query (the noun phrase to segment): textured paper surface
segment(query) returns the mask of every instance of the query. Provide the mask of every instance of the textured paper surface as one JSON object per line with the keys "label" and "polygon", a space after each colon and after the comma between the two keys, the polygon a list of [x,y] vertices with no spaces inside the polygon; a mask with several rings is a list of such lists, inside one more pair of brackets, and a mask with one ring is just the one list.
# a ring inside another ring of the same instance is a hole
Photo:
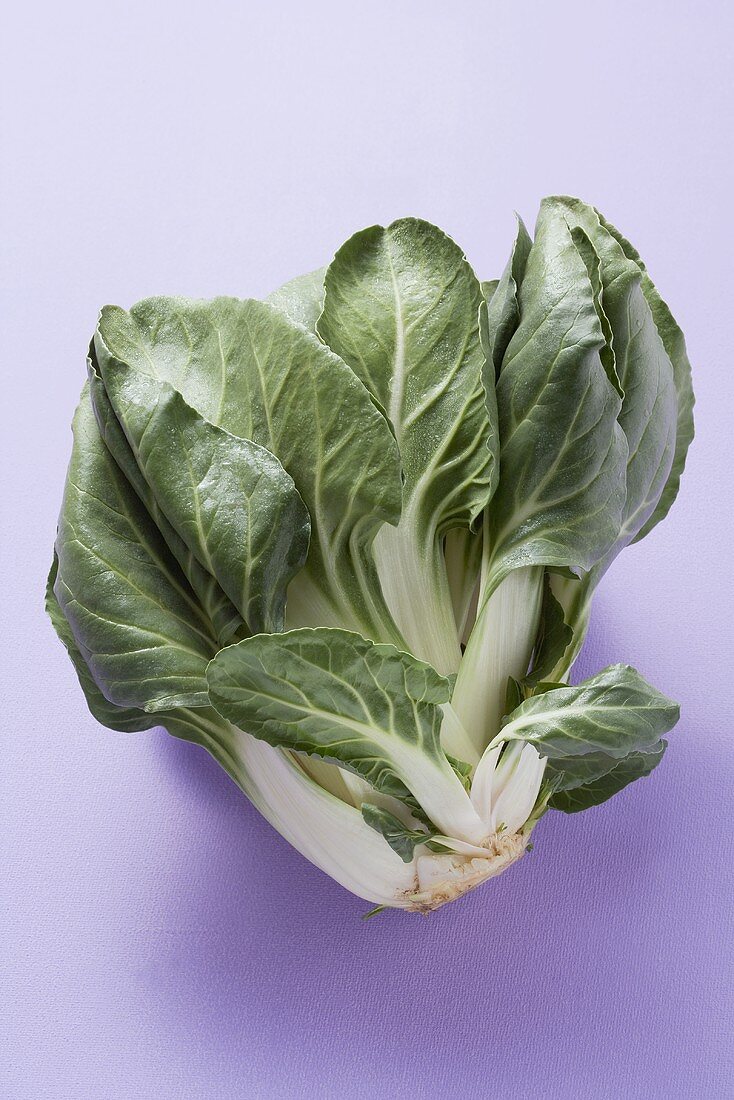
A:
{"label": "textured paper surface", "polygon": [[[8,1100],[201,1100],[298,1097],[717,1098],[732,1095],[732,805],[734,747],[731,712],[732,370],[730,4],[579,3],[165,4],[72,3],[20,5],[5,21],[4,260],[3,537],[2,961],[0,1095]],[[574,192],[594,202],[635,241],[687,334],[696,373],[698,435],[677,507],[650,539],[624,554],[602,587],[582,671],[625,659],[682,703],[682,719],[660,770],[604,807],[572,819],[553,814],[538,828],[536,850],[499,881],[430,918],[387,915],[362,924],[363,905],[309,866],[264,823],[204,753],[155,733],[126,737],[98,728],[87,714],[71,668],[40,609],[69,445],[69,421],[84,374],[84,354],[99,305],[157,293],[262,295],[288,277],[317,266],[355,229],[411,212],[426,217],[456,236],[481,277],[498,276],[510,246],[515,207],[532,223],[541,194]]]}

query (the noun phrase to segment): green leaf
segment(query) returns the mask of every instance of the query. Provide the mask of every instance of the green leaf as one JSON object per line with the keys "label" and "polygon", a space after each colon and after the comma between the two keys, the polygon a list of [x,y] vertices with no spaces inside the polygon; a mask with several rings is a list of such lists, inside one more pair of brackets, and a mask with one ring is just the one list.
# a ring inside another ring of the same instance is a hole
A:
{"label": "green leaf", "polygon": [[[547,760],[544,775],[544,787],[555,795],[572,791],[582,788],[586,789],[619,767],[619,775],[623,775],[629,761],[629,768],[633,769],[637,766],[634,761],[638,757],[647,758],[648,754],[634,751],[621,760],[602,752],[594,752],[581,756],[567,757]],[[656,760],[660,758],[666,742],[660,741],[660,747],[656,745],[649,751]]]}
{"label": "green leaf", "polygon": [[382,598],[371,555],[371,543],[382,524],[398,522],[401,504],[399,456],[392,432],[362,384],[340,358],[269,304],[221,297],[210,302],[157,298],[138,303],[129,313],[112,306],[102,311],[97,344],[101,360],[107,351],[122,363],[170,383],[206,420],[243,439],[250,439],[275,455],[293,479],[311,517],[313,535],[306,567],[289,587],[288,616],[290,623],[322,623],[353,627],[372,637],[401,641]]}
{"label": "green leaf", "polygon": [[207,703],[205,669],[217,646],[213,629],[160,533],[103,443],[85,386],[74,421],[74,443],[55,546],[59,563],[53,591],[91,675],[108,700],[120,706],[139,708],[147,712]]}
{"label": "green leaf", "polygon": [[615,364],[623,399],[618,419],[627,439],[626,496],[620,529],[612,546],[595,568],[595,578],[588,583],[592,588],[617,554],[636,537],[652,515],[668,480],[676,446],[677,399],[672,366],[641,284],[641,268],[625,254],[619,242],[609,231],[597,211],[574,198],[545,199],[546,204],[562,213],[571,225],[575,240],[581,234],[597,258],[601,285],[599,290],[609,328],[606,340],[613,345]]}
{"label": "green leaf", "polygon": [[499,285],[499,280],[495,279],[493,280],[481,281],[480,286],[483,298],[488,305],[490,303]]}
{"label": "green leaf", "polygon": [[465,790],[469,793],[471,790],[473,767],[470,763],[454,756],[444,750],[449,763]]}
{"label": "green leaf", "polygon": [[[666,489],[676,448],[677,395],[673,367],[656,323],[651,303],[640,281],[645,280],[639,263],[630,257],[613,231],[596,210],[571,197],[545,199],[543,206],[566,218],[577,246],[585,255],[610,353],[614,351],[612,382],[618,376],[623,400],[618,419],[627,439],[628,451],[625,481],[626,494],[619,532],[608,550],[582,579],[555,586],[575,638],[555,670],[556,677],[566,674],[579,653],[588,623],[590,603],[595,587],[619,552],[644,532]],[[690,384],[690,371],[686,358],[687,377]]]}
{"label": "green leaf", "polygon": [[275,457],[263,447],[233,435],[203,419],[170,384],[135,370],[105,353],[102,368],[104,385],[141,471],[159,507],[204,569],[214,576],[253,633],[283,629],[286,586],[305,562],[309,538],[309,516],[292,480]]}
{"label": "green leaf", "polygon": [[651,310],[654,321],[666,352],[672,365],[677,401],[676,431],[674,457],[666,483],[653,512],[639,530],[633,541],[639,541],[666,516],[677,495],[681,476],[685,466],[688,449],[694,437],[693,411],[695,400],[692,385],[690,362],[688,358],[684,336],[667,305],[661,297],[650,277],[644,263],[635,249],[615,227],[598,214],[600,222],[619,243],[626,256],[636,263],[642,274],[641,288]]}
{"label": "green leaf", "polygon": [[368,803],[364,803],[361,808],[362,815],[367,824],[380,834],[405,863],[410,863],[413,859],[416,846],[427,843],[435,833],[412,829],[386,810]]}
{"label": "green leaf", "polygon": [[[453,706],[480,753],[497,732],[508,674],[520,680],[526,676],[538,628],[543,590],[543,566],[586,571],[602,558],[619,534],[625,498],[626,438],[616,419],[622,402],[611,378],[611,361],[600,356],[607,346],[600,299],[598,268],[586,242],[575,240],[563,214],[549,204],[542,205],[532,246],[521,225],[512,258],[490,305],[496,321],[487,320],[486,349],[494,332],[497,356],[506,343],[496,384],[501,450],[499,484],[484,519],[482,580],[475,623],[459,671]],[[511,626],[501,623],[512,607]]]}
{"label": "green leaf", "polygon": [[505,697],[504,714],[509,715],[520,705],[524,698],[524,693],[521,685],[513,676],[508,676]]}
{"label": "green leaf", "polygon": [[450,683],[427,665],[389,645],[375,644],[349,631],[324,628],[295,630],[281,635],[261,635],[222,650],[208,667],[210,701],[223,717],[268,743],[330,759],[364,777],[375,789],[403,800],[409,790],[432,822],[449,835],[472,841],[483,836],[485,831],[460,781],[440,747],[441,706],[449,698]]}
{"label": "green leaf", "polygon": [[317,321],[323,308],[325,267],[292,279],[267,296],[266,301],[308,331],[315,334]]}
{"label": "green leaf", "polygon": [[213,627],[219,642],[224,645],[247,632],[243,618],[221,588],[216,580],[197,560],[189,547],[173,528],[161,510],[148,483],[143,476],[111,404],[100,375],[93,345],[87,363],[90,395],[99,430],[108,450],[160,532],[166,544],[186,576]]}
{"label": "green leaf", "polygon": [[650,774],[661,760],[668,743],[662,740],[647,752],[633,752],[620,761],[611,761],[611,768],[585,783],[558,790],[549,800],[549,807],[568,813],[579,812],[604,802],[631,783]]}
{"label": "green leaf", "polygon": [[505,353],[511,338],[519,324],[520,314],[518,299],[518,288],[524,276],[532,241],[522,220],[518,216],[515,239],[509,261],[490,298],[485,292],[486,305],[482,309],[482,324],[483,340],[487,364],[492,367],[495,377],[499,375]]}
{"label": "green leaf", "polygon": [[117,706],[106,699],[96,683],[76,643],[70,626],[61,609],[54,593],[54,588],[58,567],[58,560],[55,552],[48,578],[45,599],[45,608],[57,635],[64,646],[75,670],[90,712],[97,721],[108,728],[121,732],[138,732],[150,729],[159,724],[160,715],[153,716],[138,708]]}
{"label": "green leaf", "polygon": [[607,375],[599,355],[606,343],[587,269],[566,222],[552,206],[543,205],[519,290],[520,322],[507,348],[497,383],[497,394],[502,458],[499,484],[489,510],[490,578],[484,592],[484,600],[510,570],[536,563],[586,570],[602,557],[618,536],[625,496],[624,474],[627,458],[626,438],[616,419],[622,403]]}
{"label": "green leaf", "polygon": [[579,580],[580,573],[574,571],[568,567],[560,566],[548,566],[545,571],[546,575],[552,578],[557,577],[566,580]]}
{"label": "green leaf", "polygon": [[553,593],[547,572],[544,578],[543,599],[539,632],[535,646],[532,669],[524,678],[524,682],[531,686],[537,686],[552,675],[554,670],[563,657],[573,638],[573,630],[564,618],[564,609]]}
{"label": "green leaf", "polygon": [[659,742],[661,735],[673,728],[679,717],[679,706],[661,694],[632,668],[624,665],[613,665],[576,686],[552,688],[527,699],[509,717],[495,741],[523,740],[533,745],[541,755],[554,760],[600,753],[619,760],[634,751],[648,751]]}
{"label": "green leaf", "polygon": [[593,591],[601,574],[596,566],[581,578],[570,576],[550,574],[550,583],[553,596],[559,603],[563,611],[564,620],[571,630],[570,642],[562,653],[559,647],[557,664],[546,674],[549,679],[561,682],[566,680],[583,646],[590,621]]}
{"label": "green leaf", "polygon": [[[581,756],[566,757],[547,760],[544,775],[544,787],[555,794],[587,787],[640,753],[635,750],[621,760],[602,752],[594,752]],[[658,749],[654,746],[651,752],[655,753]]]}
{"label": "green leaf", "polygon": [[362,915],[361,919],[364,921],[371,919],[375,916],[379,915],[383,912],[387,911],[388,906],[380,904],[374,907]]}
{"label": "green leaf", "polygon": [[396,530],[381,529],[374,548],[387,600],[411,650],[436,664],[445,673],[456,671],[460,656],[441,550],[441,538],[451,527],[471,526],[491,496],[497,465],[496,425],[488,420],[481,377],[484,361],[477,319],[482,298],[480,285],[458,246],[437,228],[416,219],[402,219],[385,228],[378,226],[359,232],[340,248],[326,273],[324,309],[317,326],[319,334],[354,370],[389,417],[399,446],[404,474],[402,519]]}
{"label": "green leaf", "polygon": [[163,727],[172,735],[199,745],[207,750],[243,790],[248,786],[241,762],[237,759],[231,743],[231,736],[226,725],[211,707],[199,707],[194,710],[183,708],[151,714],[138,708],[118,706],[107,699],[96,683],[76,643],[70,626],[59,605],[54,592],[58,561],[55,553],[47,584],[45,606],[56,633],[66,649],[76,673],[90,712],[99,723],[115,731],[129,733],[146,731],[156,727]]}
{"label": "green leaf", "polygon": [[[613,347],[613,334],[611,325],[605,311],[606,296],[603,300],[603,286],[601,261],[593,243],[583,228],[572,224],[566,219],[571,229],[571,235],[575,245],[584,263],[592,289],[594,304],[605,342],[599,353],[601,361],[609,380],[619,395],[623,400],[624,392],[616,368],[616,345]],[[544,203],[550,205],[550,201],[546,199]]]}
{"label": "green leaf", "polygon": [[592,752],[582,756],[564,757],[547,760],[544,776],[544,786],[551,788],[555,792],[566,791],[587,785],[613,769],[620,763],[619,759],[602,752]]}
{"label": "green leaf", "polygon": [[558,688],[564,688],[568,686],[565,682],[552,679],[539,679],[533,686],[531,691],[527,692],[527,696],[534,695],[539,695]]}
{"label": "green leaf", "polygon": [[405,509],[421,512],[424,527],[444,533],[450,526],[470,525],[486,503],[495,456],[488,451],[489,433],[480,378],[483,363],[477,315],[482,298],[480,285],[459,247],[437,228],[416,219],[403,219],[386,228],[374,227],[356,234],[337,253],[326,273],[324,309],[317,326],[322,338],[351,366],[388,414],[398,440],[405,477]]}

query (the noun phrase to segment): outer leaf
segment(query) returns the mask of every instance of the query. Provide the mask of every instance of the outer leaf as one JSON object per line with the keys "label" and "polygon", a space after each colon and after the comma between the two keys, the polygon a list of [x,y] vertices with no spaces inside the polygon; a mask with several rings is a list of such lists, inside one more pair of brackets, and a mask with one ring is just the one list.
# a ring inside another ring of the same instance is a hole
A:
{"label": "outer leaf", "polygon": [[[543,580],[541,565],[578,571],[590,569],[618,534],[625,494],[623,474],[627,443],[615,419],[621,403],[608,340],[609,326],[602,307],[598,259],[586,238],[575,240],[562,213],[545,203],[539,216],[536,240],[532,246],[521,222],[512,257],[486,312],[484,341],[487,359],[498,373],[496,392],[502,448],[500,484],[485,515],[482,580],[476,621],[459,672],[452,704],[480,753],[497,732],[508,677],[525,678],[538,628]],[[513,622],[509,631],[502,624],[510,608]],[[497,640],[506,637],[513,639],[511,649]]]}
{"label": "outer leaf", "polygon": [[[626,471],[626,498],[619,531],[608,551],[583,579],[554,585],[574,631],[574,640],[553,674],[565,676],[580,651],[589,617],[590,602],[595,587],[618,553],[644,532],[666,489],[676,449],[677,398],[673,367],[658,330],[649,300],[641,284],[641,270],[596,210],[574,198],[562,197],[545,200],[545,205],[566,217],[578,247],[585,241],[597,259],[601,284],[597,295],[604,325],[606,317],[614,353],[614,374],[619,377],[624,399],[618,419],[627,439],[629,456]],[[590,270],[594,261],[587,259]]]}
{"label": "outer leaf", "polygon": [[599,259],[604,313],[608,318],[617,374],[623,391],[623,404],[618,418],[627,439],[629,455],[626,472],[626,497],[621,526],[614,544],[596,568],[598,577],[604,572],[618,552],[636,537],[652,515],[668,480],[676,446],[677,399],[672,365],[658,331],[651,309],[640,284],[641,274],[639,266],[627,257],[619,243],[601,221],[596,211],[577,200],[564,198],[545,200],[548,206],[563,212],[576,234],[581,231]]}
{"label": "outer leaf", "polygon": [[376,556],[388,603],[412,651],[432,660],[443,672],[455,671],[460,657],[439,541],[448,528],[472,525],[491,495],[496,465],[496,433],[488,420],[481,377],[484,360],[479,337],[478,313],[482,298],[480,285],[458,246],[437,228],[416,219],[402,219],[385,228],[373,227],[355,235],[337,253],[326,273],[324,309],[317,326],[319,334],[354,370],[389,416],[398,442],[405,476],[402,519],[396,531],[384,527],[376,540]]}
{"label": "outer leaf", "polygon": [[231,737],[220,717],[210,707],[201,707],[194,710],[183,708],[151,714],[138,708],[117,706],[105,697],[96,683],[76,643],[69,624],[60,607],[53,590],[58,568],[58,561],[55,553],[47,584],[45,607],[57,635],[64,646],[75,670],[91,714],[101,724],[116,731],[129,733],[146,731],[155,727],[164,727],[171,735],[200,745],[210,753],[240,786],[244,787],[241,768],[228,747]]}
{"label": "outer leaf", "polygon": [[641,288],[650,308],[661,339],[672,365],[677,401],[677,425],[674,458],[664,489],[653,512],[637,533],[634,541],[639,541],[658,523],[665,517],[677,495],[681,476],[685,465],[688,448],[694,437],[693,409],[695,402],[691,377],[691,366],[687,354],[684,336],[667,305],[660,296],[650,277],[644,264],[636,250],[619,232],[597,212],[600,222],[619,243],[627,256],[637,264],[642,273]]}
{"label": "outer leaf", "polygon": [[604,802],[631,783],[650,774],[661,760],[668,743],[662,740],[648,752],[634,752],[615,764],[611,769],[585,784],[562,790],[552,796],[549,802],[549,807],[568,813],[579,812]]}
{"label": "outer leaf", "polygon": [[54,593],[54,588],[58,567],[58,560],[55,553],[46,588],[45,607],[57,635],[64,646],[74,667],[90,711],[94,718],[104,726],[120,732],[137,732],[150,729],[160,722],[159,715],[153,716],[138,708],[126,708],[117,706],[107,700],[98,687],[76,643],[71,628],[60,607]]}
{"label": "outer leaf", "polygon": [[53,590],[91,675],[108,700],[118,705],[152,711],[165,710],[178,705],[202,705],[207,701],[205,669],[217,646],[212,627],[158,531],[101,440],[86,386],[74,420],[74,443],[57,535],[58,572]]}
{"label": "outer leaf", "polygon": [[269,295],[265,300],[308,331],[315,334],[317,321],[323,307],[325,268],[321,268],[287,282]]}
{"label": "outer leaf", "polygon": [[635,751],[647,751],[657,744],[662,734],[673,728],[679,718],[679,706],[660,693],[633,669],[623,665],[613,665],[575,687],[560,687],[529,698],[512,713],[498,736],[497,741],[522,740],[534,745],[541,755],[554,759],[601,753],[619,760]]}
{"label": "outer leaf", "polygon": [[547,760],[544,777],[545,785],[555,792],[564,792],[588,786],[616,768],[620,764],[620,760],[602,752],[593,752],[586,755]]}
{"label": "outer leaf", "polygon": [[308,514],[291,478],[271,453],[253,442],[236,437],[200,417],[169,384],[129,367],[106,354],[103,369],[105,387],[142,472],[163,513],[206,570],[213,575],[253,632],[283,629],[286,586],[306,560],[310,527]]}
{"label": "outer leaf", "polygon": [[403,799],[409,789],[430,819],[447,834],[473,842],[481,839],[485,831],[463,787],[440,747],[441,704],[449,698],[450,684],[430,667],[388,645],[376,645],[348,631],[323,628],[292,631],[281,635],[260,635],[221,651],[208,669],[210,699],[220,715],[268,743],[332,759],[363,776],[375,789]]}
{"label": "outer leaf", "polygon": [[587,270],[564,219],[543,206],[519,295],[521,321],[507,348],[497,385],[502,461],[499,485],[489,511],[491,547],[491,576],[484,599],[510,570],[526,565],[540,564],[589,569],[607,550],[618,534],[624,502],[624,471],[627,455],[626,439],[616,420],[622,402],[606,376],[599,354],[605,343]]}
{"label": "outer leaf", "polygon": [[109,399],[100,375],[93,346],[87,363],[90,395],[99,430],[108,450],[151,517],[171,552],[186,576],[212,625],[220,643],[225,644],[247,633],[243,618],[223,591],[214,577],[199,563],[188,546],[170,524],[158,505],[149,485],[143,476]]}
{"label": "outer leaf", "polygon": [[343,361],[307,332],[265,303],[224,298],[206,302],[159,298],[141,302],[128,313],[108,306],[102,313],[97,344],[101,361],[107,353],[139,370],[169,382],[207,420],[244,439],[250,439],[275,454],[294,481],[311,515],[313,535],[307,565],[289,590],[289,621],[348,625],[376,638],[400,639],[381,596],[370,554],[371,542],[383,522],[397,523],[401,504],[399,459],[393,434],[363,386]]}

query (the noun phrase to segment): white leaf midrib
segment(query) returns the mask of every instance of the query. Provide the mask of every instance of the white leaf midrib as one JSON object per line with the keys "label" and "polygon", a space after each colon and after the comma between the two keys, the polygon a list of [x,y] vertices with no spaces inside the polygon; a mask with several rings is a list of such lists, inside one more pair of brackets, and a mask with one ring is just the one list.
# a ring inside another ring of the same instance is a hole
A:
{"label": "white leaf midrib", "polygon": [[403,426],[402,419],[406,377],[405,350],[405,328],[402,301],[391,254],[388,247],[387,252],[387,259],[392,283],[395,306],[395,344],[393,358],[393,368],[390,387],[389,417],[395,431],[398,444],[402,441]]}

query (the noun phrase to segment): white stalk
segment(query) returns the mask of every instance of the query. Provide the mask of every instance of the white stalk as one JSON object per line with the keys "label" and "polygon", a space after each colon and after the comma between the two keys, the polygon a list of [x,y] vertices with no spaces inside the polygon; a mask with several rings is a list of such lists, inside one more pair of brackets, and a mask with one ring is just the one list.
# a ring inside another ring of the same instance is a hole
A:
{"label": "white stalk", "polygon": [[327,626],[355,630],[359,630],[359,624],[354,616],[337,607],[327,595],[314,581],[308,572],[303,570],[291,581],[287,591],[286,614],[286,630],[303,627]]}
{"label": "white stalk", "polygon": [[[393,729],[384,729],[354,718],[341,717],[340,722],[344,727],[372,739],[383,750],[393,772],[406,786],[431,821],[444,833],[472,843],[481,843],[486,835],[486,827],[476,812],[462,783],[438,745],[429,751],[421,741],[411,741],[395,735]],[[327,722],[333,721],[333,714],[312,706],[308,713]]]}
{"label": "white stalk", "polygon": [[472,845],[454,838],[437,835],[432,838],[432,840],[454,853],[461,855],[478,858],[487,858],[488,850],[486,846]]}
{"label": "white stalk", "polygon": [[[533,745],[517,743],[520,747],[512,768],[508,769],[509,773],[501,777],[501,786],[492,792],[492,800],[490,821],[493,832],[499,829],[508,833],[516,832],[526,821],[530,815],[537,800],[546,764],[546,760],[540,756]],[[509,746],[507,752],[515,746]]]}
{"label": "white stalk", "polygon": [[492,799],[497,761],[500,755],[502,746],[501,745],[486,750],[475,770],[472,782],[470,797],[477,812],[487,824],[489,830],[491,821]]}
{"label": "white stalk", "polygon": [[326,791],[310,778],[295,762],[287,751],[275,748],[234,727],[230,727],[233,747],[240,767],[238,777],[245,792],[257,808],[288,842],[318,867],[356,895],[375,904],[410,908],[408,896],[416,887],[415,869],[402,861],[378,833],[368,826],[357,809]]}
{"label": "white stalk", "polygon": [[442,706],[444,716],[441,728],[441,744],[444,751],[455,758],[469,764],[473,768],[479,763],[480,755],[451,704],[447,703]]}
{"label": "white stalk", "polygon": [[505,744],[503,753],[503,742],[487,748],[475,772],[471,792],[472,801],[477,811],[487,823],[491,833],[511,834],[517,831],[525,824],[536,803],[546,763],[532,746],[520,741]]}
{"label": "white stalk", "polygon": [[443,555],[436,539],[422,546],[416,536],[415,522],[408,507],[396,528],[383,524],[373,542],[373,554],[386,603],[411,653],[430,664],[442,675],[456,674],[462,656]]}
{"label": "white stalk", "polygon": [[420,824],[419,820],[413,816],[405,805],[396,798],[376,790],[360,776],[336,764],[318,757],[297,752],[292,754],[293,758],[312,779],[323,788],[349,805],[361,811],[362,804],[368,803],[386,810],[410,828],[418,828]]}
{"label": "white stalk", "polygon": [[471,596],[467,609],[466,615],[460,628],[462,645],[466,647],[477,616],[481,584],[477,581]]}
{"label": "white stalk", "polygon": [[336,764],[317,756],[294,752],[292,757],[314,781],[341,800],[359,809],[363,801],[371,801],[367,794],[373,790],[361,777]]}
{"label": "white stalk", "polygon": [[352,787],[348,780],[352,778],[359,778],[350,775],[343,769],[328,761],[313,755],[294,753],[293,756],[305,772],[318,784],[327,791],[349,805],[357,805],[354,796]]}
{"label": "white stalk", "polygon": [[481,607],[461,663],[452,699],[452,706],[478,752],[482,752],[498,731],[503,714],[508,676],[520,679],[527,672],[538,628],[542,601],[543,567],[527,567],[512,571],[498,586]]}
{"label": "white stalk", "polygon": [[444,555],[447,578],[459,637],[463,641],[468,625],[472,622],[476,612],[482,551],[482,534],[472,531],[467,528],[459,528],[448,531],[444,541]]}
{"label": "white stalk", "polygon": [[361,573],[358,555],[353,562],[355,572],[353,579],[355,593],[364,598],[364,606],[361,611],[349,597],[349,593],[340,590],[335,582],[329,586],[319,584],[306,570],[302,570],[289,584],[287,594],[285,625],[287,630],[303,627],[333,627],[351,630],[375,641],[390,643],[401,649],[406,649],[404,640],[382,605],[375,607],[365,579]]}
{"label": "white stalk", "polygon": [[473,844],[481,844],[487,835],[487,827],[477,813],[461,781],[442,754],[430,755],[420,746],[393,744],[391,754],[397,766],[396,770],[427,816],[441,832]]}

